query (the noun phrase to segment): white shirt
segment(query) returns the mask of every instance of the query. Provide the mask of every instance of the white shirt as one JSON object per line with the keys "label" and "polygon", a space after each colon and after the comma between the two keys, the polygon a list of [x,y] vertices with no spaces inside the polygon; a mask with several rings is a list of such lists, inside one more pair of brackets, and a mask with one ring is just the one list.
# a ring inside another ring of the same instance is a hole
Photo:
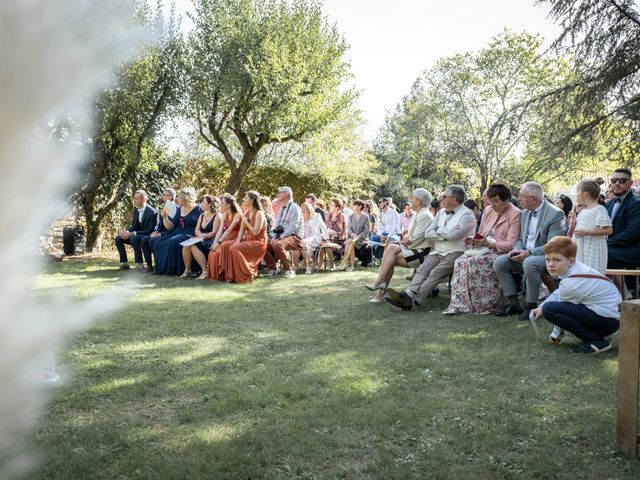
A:
{"label": "white shirt", "polygon": [[140,224],[142,223],[143,215],[145,208],[146,210],[146,205],[145,205],[142,207],[137,209],[138,211],[138,220]]}
{"label": "white shirt", "polygon": [[377,231],[378,235],[382,235],[383,233],[387,233],[389,235],[400,234],[398,227],[399,220],[399,216],[397,212],[393,208],[389,207],[386,212],[382,211],[380,213],[380,221],[377,225]]}
{"label": "white shirt", "polygon": [[[605,280],[602,274],[596,270],[580,262],[576,262],[568,271],[566,274],[560,276],[560,284],[559,288],[549,295],[543,304],[550,301],[561,302],[567,302],[579,305],[583,305],[602,317],[620,319],[619,305],[622,300],[619,292],[611,280]],[[584,275],[582,274],[597,275],[604,279],[594,278],[568,278],[572,275]]]}
{"label": "white shirt", "polygon": [[530,216],[527,235],[526,243],[525,248],[528,250],[535,248],[535,244],[537,229],[537,225],[540,215],[542,207],[542,203],[534,212],[533,216],[530,211]]}

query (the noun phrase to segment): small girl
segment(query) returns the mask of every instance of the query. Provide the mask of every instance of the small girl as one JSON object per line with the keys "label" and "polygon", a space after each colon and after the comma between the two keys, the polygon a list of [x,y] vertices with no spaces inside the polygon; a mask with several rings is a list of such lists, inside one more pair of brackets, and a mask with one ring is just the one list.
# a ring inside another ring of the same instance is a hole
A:
{"label": "small girl", "polygon": [[[582,180],[577,184],[576,204],[585,206],[577,217],[573,238],[577,246],[576,261],[586,265],[606,276],[607,262],[607,249],[606,236],[613,232],[612,223],[605,207],[598,202],[601,192],[600,187],[594,180]],[[555,326],[549,338],[549,343],[559,344],[564,335],[564,331]]]}
{"label": "small girl", "polygon": [[582,180],[577,186],[576,202],[586,206],[577,218],[576,228],[573,235],[573,239],[577,245],[577,261],[585,264],[605,275],[607,267],[607,249],[606,236],[613,233],[612,223],[605,207],[599,204],[600,187],[594,180]]}

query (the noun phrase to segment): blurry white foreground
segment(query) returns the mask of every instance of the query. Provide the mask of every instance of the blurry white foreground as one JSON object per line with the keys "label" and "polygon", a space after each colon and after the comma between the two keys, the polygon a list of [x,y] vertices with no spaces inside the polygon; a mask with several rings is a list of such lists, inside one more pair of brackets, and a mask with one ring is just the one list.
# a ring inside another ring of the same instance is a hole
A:
{"label": "blurry white foreground", "polygon": [[0,191],[2,195],[0,210],[3,226],[0,230],[0,271],[3,275],[0,295],[0,478],[9,478],[29,465],[21,438],[35,425],[46,391],[34,381],[34,363],[56,351],[64,337],[86,326],[94,319],[113,309],[119,302],[116,294],[80,303],[62,294],[43,304],[37,302],[33,287],[34,277],[41,267],[39,258],[33,256],[33,249],[45,228],[62,210],[63,197],[82,153],[73,145],[54,145],[48,140],[47,123],[55,113],[79,111],[90,101],[90,97],[109,77],[108,72],[118,53],[125,48],[119,17],[122,11],[120,1],[80,0],[2,0],[0,4]]}

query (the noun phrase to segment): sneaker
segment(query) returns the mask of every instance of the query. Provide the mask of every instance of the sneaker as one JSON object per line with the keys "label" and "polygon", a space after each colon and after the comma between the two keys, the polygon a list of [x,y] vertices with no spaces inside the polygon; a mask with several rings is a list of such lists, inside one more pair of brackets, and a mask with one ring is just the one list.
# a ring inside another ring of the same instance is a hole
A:
{"label": "sneaker", "polygon": [[552,335],[551,334],[548,338],[548,343],[552,344],[553,345],[558,345],[562,342],[563,336],[555,337]]}
{"label": "sneaker", "polygon": [[277,277],[280,273],[278,270],[271,270],[264,276],[267,278],[273,278]]}
{"label": "sneaker", "polygon": [[578,347],[572,349],[570,353],[596,354],[604,352],[611,349],[611,346],[609,342],[605,340],[602,340],[589,343],[583,343]]}
{"label": "sneaker", "polygon": [[346,271],[349,272],[353,272],[355,271],[355,267],[354,266],[350,266],[346,268]]}
{"label": "sneaker", "polygon": [[287,279],[295,278],[296,274],[296,271],[292,269],[284,272],[283,276],[285,277],[283,278],[289,278]]}
{"label": "sneaker", "polygon": [[128,263],[122,263],[121,265],[120,263],[119,270],[122,271],[126,271],[131,269],[131,268]]}

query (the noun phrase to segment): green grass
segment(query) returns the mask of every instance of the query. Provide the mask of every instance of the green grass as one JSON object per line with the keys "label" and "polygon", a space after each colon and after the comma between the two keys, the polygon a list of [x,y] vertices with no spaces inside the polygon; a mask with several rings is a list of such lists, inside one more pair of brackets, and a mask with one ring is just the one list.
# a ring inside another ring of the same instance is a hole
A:
{"label": "green grass", "polygon": [[54,266],[38,280],[44,296],[52,287],[63,286],[86,298],[130,276],[139,277],[141,289],[120,312],[70,341],[60,362],[75,374],[55,392],[34,442],[42,456],[41,466],[28,478],[47,479],[147,479],[414,478],[495,479],[546,478],[631,479],[640,477],[640,462],[623,458],[614,449],[617,366],[617,350],[593,357],[568,355],[573,338],[558,348],[533,338],[526,323],[493,317],[443,316],[447,295],[414,312],[400,312],[387,305],[368,305],[370,294],[361,286],[375,277],[372,270],[298,277],[292,281],[259,279],[250,285],[204,284],[195,281],[113,272],[114,262],[105,260],[73,260]]}

